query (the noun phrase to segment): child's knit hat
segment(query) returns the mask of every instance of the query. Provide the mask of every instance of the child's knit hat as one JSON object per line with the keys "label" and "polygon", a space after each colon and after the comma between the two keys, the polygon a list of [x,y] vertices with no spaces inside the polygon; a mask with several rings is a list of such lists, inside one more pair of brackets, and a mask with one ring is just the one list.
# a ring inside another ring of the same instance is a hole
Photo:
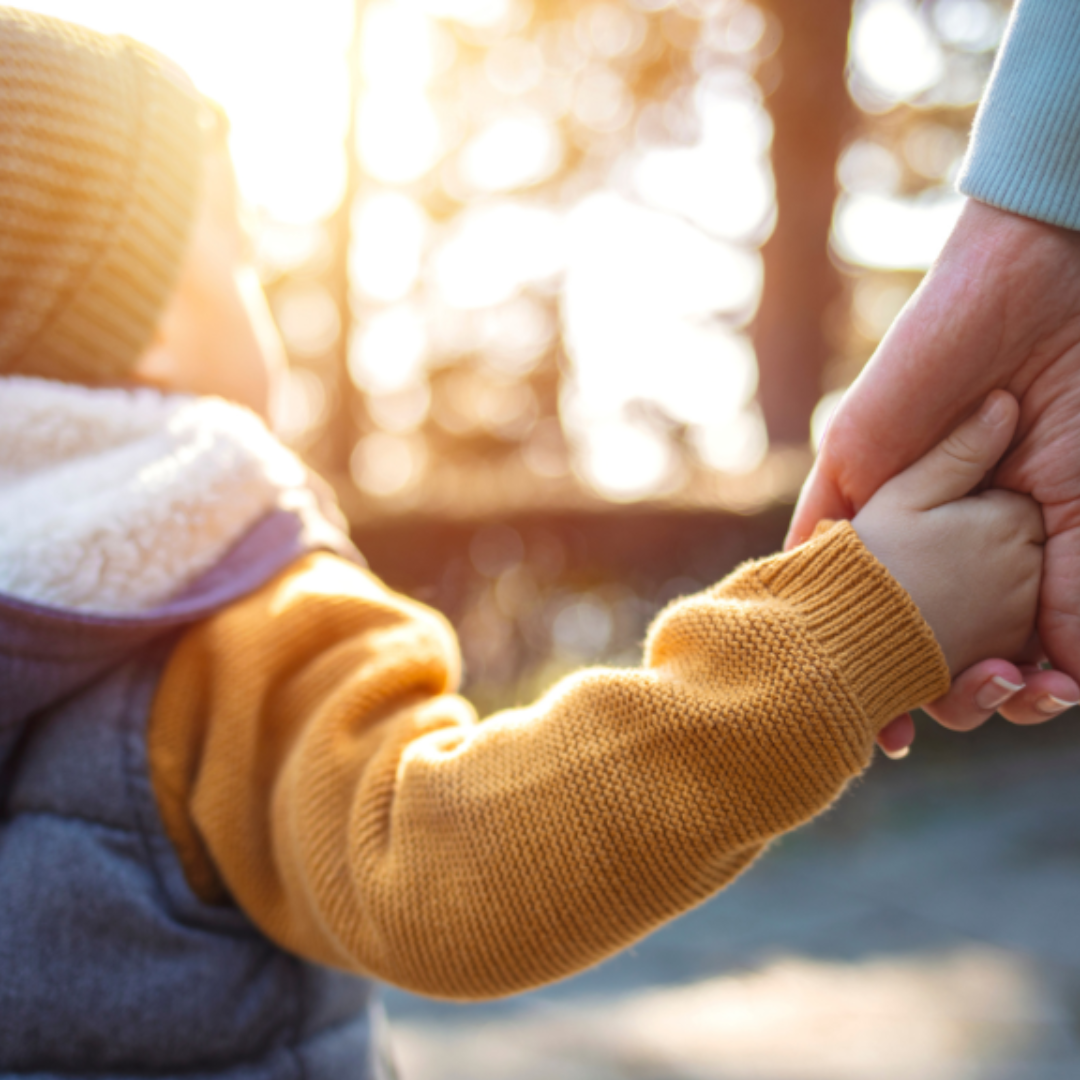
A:
{"label": "child's knit hat", "polygon": [[182,73],[149,49],[127,38],[106,36],[57,20],[0,6],[0,375],[17,373],[91,383],[124,377],[149,343],[176,280],[192,226],[202,172],[201,101]]}

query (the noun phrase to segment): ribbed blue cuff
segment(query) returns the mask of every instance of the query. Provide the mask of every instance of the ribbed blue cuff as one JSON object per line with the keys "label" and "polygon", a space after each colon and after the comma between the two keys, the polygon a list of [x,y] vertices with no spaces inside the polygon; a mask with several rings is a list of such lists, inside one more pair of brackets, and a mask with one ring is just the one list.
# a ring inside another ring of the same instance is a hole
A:
{"label": "ribbed blue cuff", "polygon": [[959,179],[959,190],[975,199],[1018,214],[1080,231],[1080,0],[1019,0],[975,122],[970,148]]}

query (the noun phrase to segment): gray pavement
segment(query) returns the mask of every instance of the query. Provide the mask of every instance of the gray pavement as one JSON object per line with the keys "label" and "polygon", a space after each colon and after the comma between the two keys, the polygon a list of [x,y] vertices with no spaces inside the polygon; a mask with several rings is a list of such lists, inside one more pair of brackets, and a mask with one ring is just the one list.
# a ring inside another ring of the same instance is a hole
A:
{"label": "gray pavement", "polygon": [[464,1006],[432,1002],[394,991],[386,995],[404,1080],[944,1080],[1080,1080],[1080,746],[1041,736],[1041,728],[990,753],[940,760],[881,761],[831,812],[782,842],[728,890],[607,963],[553,987],[501,1002]]}

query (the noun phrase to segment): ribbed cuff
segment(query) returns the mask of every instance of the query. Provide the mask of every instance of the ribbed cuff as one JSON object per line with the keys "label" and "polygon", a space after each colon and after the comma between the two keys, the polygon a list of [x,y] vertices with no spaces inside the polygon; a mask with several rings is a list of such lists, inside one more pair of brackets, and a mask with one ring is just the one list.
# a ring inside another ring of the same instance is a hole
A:
{"label": "ribbed cuff", "polygon": [[786,555],[760,565],[759,580],[773,594],[798,608],[804,628],[834,661],[837,669],[876,732],[900,713],[942,696],[951,684],[944,657],[930,628],[907,593],[862,543],[849,522],[842,522]]}
{"label": "ribbed cuff", "polygon": [[959,180],[959,191],[983,202],[1031,218],[1072,229],[1080,229],[1080,2],[1076,0],[1020,0],[999,53],[995,69],[975,122],[971,144]]}

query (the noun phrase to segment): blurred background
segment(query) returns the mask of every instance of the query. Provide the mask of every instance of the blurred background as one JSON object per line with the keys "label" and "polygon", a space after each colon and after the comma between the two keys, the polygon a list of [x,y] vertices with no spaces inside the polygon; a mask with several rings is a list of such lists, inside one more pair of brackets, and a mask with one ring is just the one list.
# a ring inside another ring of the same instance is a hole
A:
{"label": "blurred background", "polygon": [[[776,549],[828,415],[935,258],[962,205],[952,186],[1009,11],[1007,0],[317,0],[302,3],[230,0],[36,0],[20,5],[139,38],[173,56],[226,111],[257,264],[293,364],[276,416],[282,435],[333,483],[361,548],[383,579],[445,611],[461,632],[469,694],[482,710],[519,702],[581,662],[636,663],[648,620],[667,601],[713,581],[743,559]],[[903,767],[883,765],[837,811],[792,839],[736,888],[616,961],[563,986],[497,1006],[457,1009],[390,995],[407,1077],[909,1078],[1080,1077],[1080,948],[1070,922],[1080,898],[1072,776],[1078,763],[1068,719],[1020,734],[999,724],[962,740],[922,725],[916,755]]]}

